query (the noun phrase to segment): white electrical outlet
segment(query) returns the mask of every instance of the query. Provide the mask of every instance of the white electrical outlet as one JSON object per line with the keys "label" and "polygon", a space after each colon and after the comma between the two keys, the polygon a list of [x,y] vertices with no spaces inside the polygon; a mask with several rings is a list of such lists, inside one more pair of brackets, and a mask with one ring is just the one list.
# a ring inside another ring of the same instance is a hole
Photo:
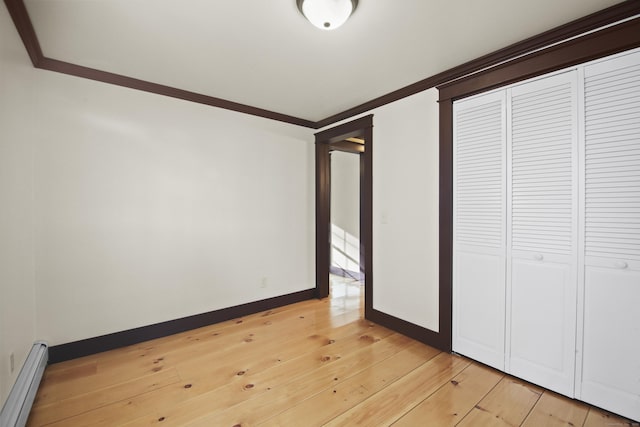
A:
{"label": "white electrical outlet", "polygon": [[9,357],[10,367],[10,373],[13,373],[15,368],[14,361],[14,353],[12,352]]}
{"label": "white electrical outlet", "polygon": [[262,277],[260,285],[261,288],[267,288],[268,284],[268,278],[266,277]]}

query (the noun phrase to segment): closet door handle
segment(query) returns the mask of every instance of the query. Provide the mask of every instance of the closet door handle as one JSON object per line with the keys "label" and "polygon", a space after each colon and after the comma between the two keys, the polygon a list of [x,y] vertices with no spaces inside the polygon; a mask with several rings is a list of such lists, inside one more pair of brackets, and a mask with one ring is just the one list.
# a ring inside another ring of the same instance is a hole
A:
{"label": "closet door handle", "polygon": [[617,261],[613,263],[614,267],[620,269],[625,269],[628,267],[628,263],[624,261]]}
{"label": "closet door handle", "polygon": [[542,254],[535,254],[533,258],[538,261],[542,261],[544,258]]}

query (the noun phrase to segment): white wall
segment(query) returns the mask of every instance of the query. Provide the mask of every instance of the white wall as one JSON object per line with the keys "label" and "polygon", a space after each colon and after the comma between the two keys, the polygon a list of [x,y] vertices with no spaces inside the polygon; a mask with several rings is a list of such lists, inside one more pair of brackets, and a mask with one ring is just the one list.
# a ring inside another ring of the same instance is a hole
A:
{"label": "white wall", "polygon": [[360,224],[359,217],[360,213],[359,209],[360,187],[360,158],[358,154],[336,151],[331,152],[331,222],[347,232],[354,237],[359,238],[359,228]]}
{"label": "white wall", "polygon": [[[373,305],[375,309],[434,331],[439,331],[438,309],[439,257],[439,191],[438,110],[436,89],[431,89],[362,114],[373,114]],[[337,123],[326,128],[335,127]]]}
{"label": "white wall", "polygon": [[439,183],[438,118],[437,89],[426,91],[373,110],[373,259],[374,279],[373,306],[378,310],[437,332],[439,328],[438,316],[439,208]]}
{"label": "white wall", "polygon": [[[35,339],[35,304],[33,224],[33,129],[39,125],[34,113],[34,105],[30,85],[36,73],[30,64],[3,2],[0,6],[0,298],[0,408],[4,402]],[[10,353],[14,353],[14,372],[10,371]]]}
{"label": "white wall", "polygon": [[360,243],[359,239],[360,213],[360,156],[356,154],[337,151],[332,151],[331,156],[331,226],[332,230],[331,239],[331,260],[332,266],[352,272],[360,272]]}
{"label": "white wall", "polygon": [[[55,345],[277,296],[314,287],[313,130],[51,72],[32,70],[19,39],[8,40],[11,49],[22,53],[11,65],[23,70],[24,76],[1,76],[8,86],[25,83],[9,107],[29,120],[14,123],[16,138],[33,147],[35,173],[15,167],[33,187],[32,205],[25,204],[20,224],[34,215],[35,273],[37,313],[36,336]],[[2,6],[2,38],[16,31]],[[7,190],[17,198],[23,197],[17,183]],[[2,136],[4,144],[6,131],[3,125]]]}
{"label": "white wall", "polygon": [[[47,113],[36,149],[36,265],[39,336],[57,344],[237,305],[314,287],[313,274],[313,153],[311,130],[213,108],[48,72],[38,82],[39,103]],[[267,278],[267,288],[262,288],[262,277]]]}
{"label": "white wall", "polygon": [[[8,352],[14,351],[18,368],[34,339],[44,339],[55,345],[302,290],[314,287],[313,139],[311,130],[218,109],[32,68],[3,5],[0,12],[2,46],[0,171],[1,220],[1,303],[0,368],[3,398],[14,379],[8,373]],[[433,330],[438,330],[438,208],[437,93],[433,89],[374,110],[374,308]],[[266,288],[261,287],[263,276],[269,280]]]}

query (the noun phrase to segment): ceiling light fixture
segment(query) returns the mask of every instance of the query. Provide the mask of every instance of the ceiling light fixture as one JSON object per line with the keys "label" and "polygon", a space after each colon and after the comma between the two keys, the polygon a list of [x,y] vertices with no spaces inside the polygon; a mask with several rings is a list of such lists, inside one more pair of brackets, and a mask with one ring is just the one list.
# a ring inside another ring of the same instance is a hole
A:
{"label": "ceiling light fixture", "polygon": [[359,0],[296,0],[298,9],[305,17],[311,23],[318,28],[325,30],[332,30],[337,28],[344,24],[356,8]]}

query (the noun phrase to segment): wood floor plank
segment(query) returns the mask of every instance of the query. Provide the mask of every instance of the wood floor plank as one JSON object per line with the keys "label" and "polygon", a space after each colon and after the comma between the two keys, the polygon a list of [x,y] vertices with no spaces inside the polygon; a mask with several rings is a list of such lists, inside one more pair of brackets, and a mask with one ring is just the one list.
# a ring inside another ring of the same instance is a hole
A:
{"label": "wood floor plank", "polygon": [[164,426],[193,425],[197,426],[276,425],[314,426],[329,423],[336,425],[390,425],[396,420],[395,427],[417,425],[436,426],[525,426],[582,424],[587,427],[622,426],[640,426],[624,419],[558,396],[465,359],[445,354],[361,318],[363,311],[363,287],[349,282],[339,283],[332,279],[332,298],[311,300],[47,367],[27,425],[31,427],[138,426],[155,425]]}
{"label": "wood floor plank", "polygon": [[[176,346],[160,353],[154,353],[154,357],[150,358],[147,353],[131,354],[129,358],[116,357],[117,366],[111,370],[102,362],[96,362],[100,371],[81,377],[76,377],[68,381],[57,381],[54,390],[48,387],[49,380],[45,376],[34,406],[45,405],[80,394],[85,393],[96,387],[105,387],[125,381],[133,377],[145,375],[188,360],[189,366],[199,367],[213,357],[217,359],[224,359],[226,355],[241,352],[270,351],[279,345],[278,340],[284,346],[290,339],[300,339],[299,332],[306,331],[326,332],[336,330],[330,324],[328,316],[318,317],[307,308],[303,310],[290,312],[294,317],[287,322],[266,321],[248,330],[239,330],[228,333],[212,332],[194,334],[188,345],[183,342]],[[266,342],[271,348],[255,349]],[[198,357],[206,359],[199,363]]]}
{"label": "wood floor plank", "polygon": [[582,426],[587,416],[588,408],[586,404],[568,398],[549,391],[545,391],[523,423],[522,427],[533,427],[544,426],[549,427],[572,426]]}
{"label": "wood floor plank", "polygon": [[[253,364],[259,359],[254,355],[270,355],[270,363],[280,363],[286,360],[297,357],[305,353],[353,335],[361,336],[370,333],[380,336],[385,336],[393,332],[363,320],[357,320],[337,328],[328,327],[314,328],[309,328],[296,334],[292,333],[283,333],[280,337],[265,339],[255,336],[255,340],[243,343],[241,351],[218,350],[186,359],[178,360],[176,365],[182,377],[188,379],[202,376],[203,366],[222,366],[224,361],[233,362],[235,368],[241,368],[236,370],[250,371]],[[243,367],[238,363],[246,363]]]}
{"label": "wood floor plank", "polygon": [[473,363],[449,381],[441,388],[407,413],[392,426],[397,427],[411,427],[420,425],[441,427],[454,426],[468,413],[472,410],[477,403],[504,378],[504,374],[496,370],[477,363]]}
{"label": "wood floor plank", "polygon": [[50,405],[56,402],[84,394],[89,393],[97,388],[104,388],[122,383],[133,378],[145,376],[158,372],[169,367],[161,363],[150,360],[142,364],[137,364],[133,367],[130,363],[125,363],[118,369],[101,373],[96,372],[87,372],[83,375],[77,375],[60,381],[56,380],[55,376],[48,376],[42,380],[39,392],[33,404],[34,408],[43,407]]}
{"label": "wood floor plank", "polygon": [[307,399],[288,410],[274,417],[265,420],[265,425],[276,426],[288,426],[298,422],[302,425],[322,425],[373,395],[429,361],[441,357],[448,357],[448,355],[442,355],[439,351],[424,345],[412,345],[411,347],[343,381],[338,381],[329,388],[316,395],[311,399]]}
{"label": "wood floor plank", "polygon": [[318,305],[318,301],[309,300],[273,309],[199,328],[155,339],[132,345],[67,361],[48,366],[47,371],[54,372],[71,368],[80,365],[93,362],[117,363],[118,359],[144,356],[151,357],[150,351],[154,349],[161,351],[179,347],[194,342],[203,335],[207,335],[213,332],[225,333],[233,330],[244,329],[248,326],[254,326],[279,317],[288,318],[297,312],[311,309],[326,312],[331,304],[329,300],[322,301],[323,305]]}
{"label": "wood floor plank", "polygon": [[541,388],[511,377],[504,377],[493,390],[482,399],[461,421],[458,426],[462,427],[466,426],[473,427],[498,426],[519,426],[524,420],[541,396],[543,391]]}
{"label": "wood floor plank", "polygon": [[43,374],[42,382],[43,381],[51,380],[57,384],[89,376],[96,375],[98,371],[96,361],[91,361],[82,364],[69,366],[69,368],[53,370],[47,368]]}
{"label": "wood floor plank", "polygon": [[337,385],[390,358],[409,347],[419,345],[406,337],[395,334],[380,341],[372,341],[370,347],[364,348],[344,357],[337,358],[333,363],[325,364],[318,369],[312,370],[301,376],[290,381],[284,380],[282,384],[248,400],[244,401],[217,414],[213,414],[198,421],[193,425],[256,425],[293,406],[327,390],[333,390]]}
{"label": "wood floor plank", "polygon": [[[199,373],[181,374],[185,380],[193,384],[191,390],[194,398],[198,390],[207,392],[215,390],[220,387],[228,387],[238,383],[235,389],[243,391],[242,398],[246,398],[246,386],[251,385],[252,394],[256,394],[261,390],[265,390],[309,372],[314,369],[340,359],[343,355],[368,346],[374,342],[387,337],[393,333],[389,330],[378,326],[371,326],[366,322],[359,321],[339,328],[344,332],[327,335],[320,335],[314,334],[306,340],[271,349],[267,352],[249,353],[246,358],[240,358],[236,360],[218,361],[219,365],[213,365],[213,371],[205,370]],[[233,393],[237,390],[225,391],[220,389],[220,393]]]}
{"label": "wood floor plank", "polygon": [[[237,386],[230,385],[166,410],[162,414],[166,420],[163,425],[176,426],[192,422],[196,425],[234,425],[239,423],[250,425],[265,417],[269,417],[279,411],[283,411],[296,401],[304,399],[332,386],[342,378],[366,368],[377,360],[388,358],[407,346],[416,345],[405,337],[395,334],[382,340],[370,339],[363,340],[366,347],[352,352],[332,354],[324,351],[281,366],[276,370],[270,370],[249,375]],[[227,406],[217,406],[220,399],[227,399]],[[234,420],[241,415],[247,416],[240,421]],[[217,411],[207,410],[214,404]],[[353,341],[363,341],[356,337]],[[297,367],[301,362],[303,369]]]}
{"label": "wood floor plank", "polygon": [[623,418],[602,410],[591,407],[588,413],[585,421],[583,427],[640,427],[640,422],[636,422]]}
{"label": "wood floor plank", "polygon": [[[206,364],[194,363],[197,369],[193,376],[187,377],[180,373],[182,381],[174,386],[161,388],[151,395],[143,395],[130,399],[138,408],[146,408],[147,413],[155,413],[162,407],[168,404],[177,404],[225,386],[229,388],[236,382],[241,380],[248,381],[255,373],[263,373],[260,378],[264,381],[269,380],[264,372],[279,367],[271,375],[276,376],[291,372],[297,366],[289,367],[286,363],[294,359],[302,357],[306,352],[313,352],[311,363],[316,364],[330,353],[329,348],[333,351],[351,351],[355,348],[366,346],[368,341],[383,338],[393,333],[389,330],[364,320],[358,320],[348,325],[331,330],[332,334],[328,336],[314,334],[309,337],[298,337],[300,342],[279,348],[271,346],[271,352],[260,351],[244,352],[238,357],[222,357],[226,353],[222,352],[217,363]],[[75,418],[68,421],[83,426],[94,414],[81,414]],[[108,412],[110,408],[97,408],[95,416],[101,419],[108,419],[107,415],[99,415]],[[50,406],[41,405],[35,408],[35,412],[52,408]],[[245,391],[240,384],[231,390],[232,394],[238,390]],[[296,369],[304,371],[309,366],[303,366]],[[220,392],[229,395],[230,391],[221,390]],[[119,407],[120,403],[115,403],[112,407]],[[150,406],[148,402],[156,402]],[[242,377],[237,374],[243,372]]]}
{"label": "wood floor plank", "polygon": [[[228,406],[247,398],[248,393],[255,394],[260,390],[292,376],[303,374],[317,365],[324,364],[340,358],[340,352],[350,353],[357,348],[363,348],[374,342],[393,333],[389,330],[366,321],[359,320],[350,325],[333,330],[335,339],[314,335],[298,347],[287,347],[274,354],[267,353],[249,354],[246,360],[220,360],[211,366],[212,370],[208,371],[206,366],[202,366],[200,374],[192,378],[182,378],[182,382],[130,400],[140,408],[145,407],[153,419],[156,413],[164,411],[169,419],[164,425],[173,423],[172,409],[168,405],[177,407],[180,413],[188,412],[190,418],[219,407],[208,403],[214,399],[217,405],[223,403]],[[78,426],[89,420],[92,414],[84,414],[69,421]],[[102,413],[107,412],[110,408],[99,408],[97,412]],[[106,419],[104,414],[97,418]]]}
{"label": "wood floor plank", "polygon": [[121,400],[126,399],[173,384],[181,382],[174,368],[149,375],[104,388],[97,389],[90,392],[35,408],[31,411],[30,418],[30,422],[36,425],[44,425],[63,420],[85,412],[87,411],[86,401],[91,401],[93,406],[101,407]]}
{"label": "wood floor plank", "polygon": [[[87,410],[74,416],[54,423],[46,424],[47,427],[82,427],[86,426],[99,427],[107,427],[123,425],[140,418],[150,419],[155,416],[156,421],[160,416],[157,412],[157,405],[152,396],[154,392],[139,395],[129,399],[120,400],[108,405],[97,407],[92,405]],[[44,425],[36,422],[30,417],[26,427],[38,427]],[[172,387],[164,387],[160,390],[171,388]]]}
{"label": "wood floor plank", "polygon": [[[262,332],[266,335],[277,336],[279,330],[283,327],[291,329],[302,328],[311,324],[329,324],[331,316],[325,306],[314,306],[306,301],[294,305],[289,310],[281,309],[271,310],[244,318],[235,319],[231,321],[205,327],[168,337],[162,338],[138,345],[116,350],[111,354],[103,353],[95,357],[108,356],[105,360],[99,360],[100,367],[109,368],[109,363],[118,364],[120,358],[129,359],[158,357],[177,352],[180,353],[191,352],[209,344],[224,345],[228,342],[235,341],[258,331]],[[292,323],[294,319],[298,321]]]}
{"label": "wood floor plank", "polygon": [[332,303],[328,300],[320,301],[309,300],[286,306],[219,323],[121,348],[76,359],[49,366],[45,375],[87,363],[95,362],[103,370],[107,370],[114,366],[120,367],[122,362],[141,359],[145,360],[161,357],[168,352],[188,350],[192,346],[196,346],[202,342],[216,336],[218,342],[222,343],[225,337],[230,337],[248,333],[248,328],[271,326],[277,330],[279,325],[288,323],[294,318],[304,317],[308,319],[308,323],[325,321],[329,324],[331,315],[329,308]]}
{"label": "wood floor plank", "polygon": [[[469,360],[456,355],[442,353],[428,361],[378,392],[369,398],[328,422],[326,426],[336,427],[345,426],[378,424],[383,425],[389,425],[396,421],[401,413],[406,413],[427,397],[443,386],[470,364]],[[295,415],[287,419],[291,421],[295,420]],[[286,422],[281,425],[292,425]]]}

